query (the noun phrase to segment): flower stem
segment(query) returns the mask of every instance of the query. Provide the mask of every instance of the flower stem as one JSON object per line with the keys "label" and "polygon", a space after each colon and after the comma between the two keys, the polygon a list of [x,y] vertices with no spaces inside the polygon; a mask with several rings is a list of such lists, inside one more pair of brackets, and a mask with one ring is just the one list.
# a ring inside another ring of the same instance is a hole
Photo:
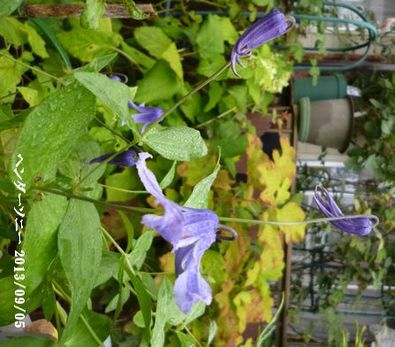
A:
{"label": "flower stem", "polygon": [[225,222],[233,222],[246,224],[265,225],[290,226],[295,226],[312,224],[323,223],[334,221],[345,220],[350,220],[360,218],[364,218],[373,219],[374,223],[373,227],[377,226],[379,222],[378,216],[373,215],[354,215],[350,216],[328,217],[307,220],[303,221],[269,221],[246,219],[226,217],[219,217],[219,220]]}
{"label": "flower stem", "polygon": [[228,115],[228,114],[236,112],[238,109],[238,107],[236,106],[233,107],[225,111],[219,115],[214,118],[210,119],[207,121],[200,124],[194,127],[196,128],[196,129],[204,127],[212,123],[213,122],[218,120]]}
{"label": "flower stem", "polygon": [[46,192],[67,197],[73,199],[90,202],[96,205],[99,205],[114,208],[114,209],[130,211],[142,213],[150,213],[156,210],[155,209],[139,207],[136,207],[124,205],[93,199],[85,196],[77,195],[62,190],[43,187],[35,187],[32,189],[39,191]]}
{"label": "flower stem", "polygon": [[132,194],[148,194],[148,192],[147,191],[133,190],[124,189],[116,187],[110,186],[104,184],[98,183],[98,185],[108,189],[118,191],[127,193]]}
{"label": "flower stem", "polygon": [[[54,280],[52,280],[52,287],[55,293],[68,303],[72,303],[72,300],[70,296],[65,293],[65,292],[59,284]],[[83,313],[80,316],[80,317],[87,329],[93,338],[98,344],[100,347],[102,344],[102,342],[88,322]]]}
{"label": "flower stem", "polygon": [[159,122],[161,121],[174,111],[183,103],[190,97],[201,89],[221,75],[231,64],[229,61],[204,81],[196,86],[196,87],[184,96],[174,105],[161,116],[154,124]]}
{"label": "flower stem", "polygon": [[[129,260],[128,255],[115,240],[112,236],[105,228],[101,226],[101,229],[104,234],[109,240],[117,249],[122,255],[126,264],[126,266],[125,270],[130,272],[134,275],[136,275],[135,271]],[[131,291],[135,294],[134,290]]]}
{"label": "flower stem", "polygon": [[7,54],[0,53],[0,55],[13,61],[16,63],[21,65],[31,70],[46,76],[60,83],[64,83],[62,79],[55,76],[37,68],[30,65],[21,61],[16,59],[10,55],[5,55]]}

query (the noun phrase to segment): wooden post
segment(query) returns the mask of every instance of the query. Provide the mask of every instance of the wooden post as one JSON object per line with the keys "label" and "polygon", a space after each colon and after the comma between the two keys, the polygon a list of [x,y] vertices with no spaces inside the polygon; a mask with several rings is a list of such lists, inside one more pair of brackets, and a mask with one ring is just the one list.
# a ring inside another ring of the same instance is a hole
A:
{"label": "wooden post", "polygon": [[[20,13],[19,17],[49,17],[58,18],[75,17],[79,17],[83,11],[84,7],[84,4],[31,4],[25,5],[20,7]],[[130,18],[132,17],[123,4],[107,4],[104,16],[114,18]],[[150,17],[157,15],[155,11],[151,4],[136,4],[140,9]]]}

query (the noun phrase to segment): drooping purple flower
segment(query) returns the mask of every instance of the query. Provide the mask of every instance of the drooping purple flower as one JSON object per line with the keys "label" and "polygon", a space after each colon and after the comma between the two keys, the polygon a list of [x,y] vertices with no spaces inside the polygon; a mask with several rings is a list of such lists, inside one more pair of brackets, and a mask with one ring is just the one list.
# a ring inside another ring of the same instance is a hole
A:
{"label": "drooping purple flower", "polygon": [[200,262],[204,252],[216,241],[216,232],[219,226],[219,220],[216,214],[210,210],[206,209],[196,209],[183,207],[167,199],[164,195],[154,175],[146,166],[146,159],[152,156],[148,153],[139,153],[139,158],[136,164],[139,176],[146,190],[156,198],[156,202],[164,207],[164,215],[160,216],[148,214],[143,216],[142,223],[148,227],[153,228],[167,241],[173,245],[173,252],[175,253],[176,273],[177,276],[174,287],[175,302],[183,313],[188,313],[196,302],[202,301],[209,306],[212,299],[211,290],[209,285],[200,273]]}
{"label": "drooping purple flower", "polygon": [[231,55],[231,66],[233,73],[237,76],[239,76],[236,69],[236,64],[243,66],[239,58],[250,56],[251,50],[260,46],[267,42],[284,34],[294,25],[294,21],[292,17],[287,17],[277,9],[273,9],[273,10],[258,20],[247,29],[240,37],[233,48]]}
{"label": "drooping purple flower", "polygon": [[[132,167],[136,165],[137,157],[137,155],[135,151],[131,150],[127,150],[122,152],[118,154],[107,162],[117,166],[128,167]],[[111,152],[104,154],[89,161],[91,162],[88,162],[92,164],[94,163],[98,163],[102,162],[111,157],[116,153],[114,152]]]}
{"label": "drooping purple flower", "polygon": [[[356,235],[364,236],[370,233],[373,227],[372,221],[367,217],[360,217],[362,218],[347,219],[343,220],[331,221],[329,222],[344,232]],[[314,199],[320,211],[327,217],[340,217],[344,215],[334,200],[326,189],[320,186],[315,187]]]}
{"label": "drooping purple flower", "polygon": [[121,83],[127,83],[128,79],[128,78],[125,74],[119,73],[116,74],[107,76],[110,78],[110,79]]}
{"label": "drooping purple flower", "polygon": [[153,107],[145,107],[145,104],[137,105],[131,100],[129,100],[128,103],[129,108],[131,108],[139,112],[138,114],[132,115],[132,116],[136,123],[143,124],[142,131],[143,132],[144,132],[147,126],[151,124],[157,120],[163,115],[163,111],[161,108]]}

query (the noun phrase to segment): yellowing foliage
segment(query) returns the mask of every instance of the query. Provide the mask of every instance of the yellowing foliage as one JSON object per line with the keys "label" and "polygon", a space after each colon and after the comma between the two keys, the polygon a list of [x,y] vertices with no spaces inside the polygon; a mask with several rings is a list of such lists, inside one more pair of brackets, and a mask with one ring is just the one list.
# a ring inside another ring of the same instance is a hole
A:
{"label": "yellowing foliage", "polygon": [[[289,202],[281,208],[276,211],[277,220],[284,222],[291,221],[293,222],[304,221],[305,217],[305,214],[301,207],[295,202]],[[284,233],[286,242],[292,241],[295,242],[299,242],[303,240],[305,232],[305,225],[301,225],[293,226],[280,226],[280,230]]]}
{"label": "yellowing foliage", "polygon": [[[241,231],[241,226],[234,226],[239,232],[238,240],[225,246],[224,261],[226,279],[221,286],[221,292],[214,297],[219,309],[220,318],[223,322],[214,346],[224,347],[243,346],[249,346],[251,341],[244,341],[243,334],[248,324],[253,323],[271,321],[274,302],[271,291],[271,285],[282,277],[285,265],[284,260],[284,242],[299,242],[304,238],[305,225],[289,226],[266,225],[250,226]],[[233,198],[229,206],[236,212],[238,206],[242,206],[245,215],[237,215],[241,218],[253,218],[258,215],[261,221],[303,221],[305,217],[303,210],[296,202],[290,201],[292,182],[296,174],[295,151],[287,137],[280,137],[281,150],[274,150],[272,161],[262,150],[262,144],[258,136],[251,134],[247,134],[249,145],[247,149],[247,182],[238,198]],[[222,190],[224,182],[229,182],[224,176],[223,180],[217,179],[217,195],[225,197],[232,193],[232,190]],[[258,254],[251,251],[251,241],[258,249]],[[228,327],[237,325],[237,330]]]}
{"label": "yellowing foliage", "polygon": [[256,169],[259,174],[259,181],[263,186],[264,188],[260,195],[262,201],[270,206],[275,207],[284,203],[290,198],[290,193],[289,191],[291,187],[292,181],[296,173],[295,156],[295,150],[290,144],[289,139],[285,137],[280,137],[281,153],[277,150],[273,150],[273,161],[268,158],[264,161],[256,166]]}

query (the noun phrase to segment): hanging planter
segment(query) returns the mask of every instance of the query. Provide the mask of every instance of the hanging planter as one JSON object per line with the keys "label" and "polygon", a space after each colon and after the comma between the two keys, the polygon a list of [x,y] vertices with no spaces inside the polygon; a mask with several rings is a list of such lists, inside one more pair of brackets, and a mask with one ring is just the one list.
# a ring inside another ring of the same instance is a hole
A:
{"label": "hanging planter", "polygon": [[299,141],[310,143],[325,147],[337,149],[342,153],[347,149],[350,141],[353,125],[353,105],[350,98],[336,99],[326,100],[311,102],[309,98],[305,97],[300,99],[298,108],[299,122]]}
{"label": "hanging planter", "polygon": [[293,81],[293,89],[294,91],[293,102],[297,102],[303,97],[308,97],[312,101],[335,99],[344,98],[347,94],[347,82],[343,74],[335,74],[337,75],[326,76],[322,76],[318,77],[317,84],[313,85],[313,77],[302,78],[298,78]]}

